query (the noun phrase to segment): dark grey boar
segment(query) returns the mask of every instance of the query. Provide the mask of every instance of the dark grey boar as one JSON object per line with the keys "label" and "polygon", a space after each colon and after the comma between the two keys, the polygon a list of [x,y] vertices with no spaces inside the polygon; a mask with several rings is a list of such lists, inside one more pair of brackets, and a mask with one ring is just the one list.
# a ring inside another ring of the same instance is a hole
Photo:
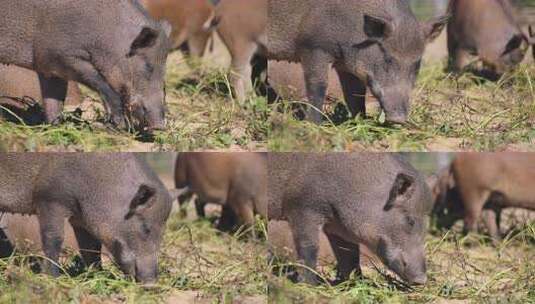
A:
{"label": "dark grey boar", "polygon": [[[18,116],[24,118],[26,122],[32,124],[41,123],[45,121],[43,106],[43,98],[38,74],[33,71],[15,66],[9,66],[0,64],[0,105],[7,106],[12,110],[16,111]],[[65,100],[65,105],[77,106],[81,104],[82,100],[81,92],[78,86],[75,82],[69,82]],[[30,111],[35,106],[35,111]],[[26,104],[28,102],[32,103],[30,105]]]}
{"label": "dark grey boar", "polygon": [[268,11],[268,42],[267,55],[269,59],[299,62],[303,65],[308,100],[314,108],[309,107],[307,118],[317,123],[321,122],[322,118],[321,112],[327,89],[329,69],[335,67],[344,91],[347,104],[353,115],[365,113],[365,98],[367,86],[379,101],[386,114],[386,120],[393,123],[403,123],[407,120],[411,92],[415,82],[426,43],[437,37],[447,22],[447,18],[443,17],[424,23],[418,21],[411,11],[408,0],[359,0],[337,1],[311,0],[270,0]]}
{"label": "dark grey boar", "polygon": [[165,63],[169,46],[168,38],[169,26],[164,27],[150,17],[137,1],[129,0],[62,1],[58,0],[40,1],[0,1],[0,11],[4,12],[0,24],[0,63],[11,64],[37,71],[39,75],[47,121],[51,123],[57,120],[66,94],[67,80],[79,82],[100,93],[112,123],[118,126],[125,126],[127,118],[133,121],[135,126],[142,130],[163,129],[165,125],[164,84]]}
{"label": "dark grey boar", "polygon": [[56,265],[64,239],[64,219],[69,219],[76,236],[85,265],[100,265],[101,246],[104,245],[112,254],[119,267],[128,275],[134,276],[138,282],[153,283],[158,277],[158,252],[165,223],[171,210],[172,203],[170,195],[154,172],[150,169],[144,160],[133,154],[0,154],[0,212],[37,215],[39,221],[43,252],[53,263],[45,263],[45,271],[55,276],[59,275],[59,269]]}
{"label": "dark grey boar", "polygon": [[509,0],[451,0],[449,10],[452,16],[448,24],[448,46],[451,70],[458,72],[470,64],[472,56],[477,56],[482,62],[486,70],[478,72],[490,72],[489,77],[495,78],[502,74],[522,61],[532,41],[528,34],[524,33],[516,19],[514,9]]}
{"label": "dark grey boar", "polygon": [[535,210],[535,190],[532,185],[535,181],[535,173],[534,169],[535,155],[528,153],[460,153],[452,163],[450,167],[442,172],[438,181],[434,185],[434,207],[433,212],[437,218],[437,222],[441,227],[450,228],[458,219],[464,219],[464,233],[477,232],[477,222],[481,217],[491,236],[496,240],[501,239],[500,228],[500,218],[502,209],[510,207],[524,208],[530,210]]}
{"label": "dark grey boar", "polygon": [[250,226],[254,224],[255,214],[259,214],[263,217],[267,217],[267,180],[266,157],[265,153],[214,153],[206,152],[194,153],[180,153],[176,161],[175,174],[175,183],[177,189],[188,188],[186,192],[179,198],[179,204],[184,204],[193,193],[199,197],[196,203],[198,216],[204,216],[204,207],[206,203],[215,203],[223,206],[223,214],[219,224],[219,228],[225,230],[231,229],[234,223],[233,216],[237,217],[237,224]]}
{"label": "dark grey boar", "polygon": [[[425,217],[430,206],[431,194],[421,175],[410,165],[400,158],[389,154],[345,153],[335,154],[273,153],[268,156],[268,220],[288,220],[294,239],[298,257],[308,268],[315,269],[317,259],[319,230],[323,229],[329,240],[338,262],[337,269],[337,281],[346,281],[353,271],[360,273],[359,252],[359,244],[363,244],[375,253],[385,264],[402,278],[412,284],[422,284],[427,281],[424,251]],[[304,270],[304,281],[311,283],[317,282],[312,271]]]}

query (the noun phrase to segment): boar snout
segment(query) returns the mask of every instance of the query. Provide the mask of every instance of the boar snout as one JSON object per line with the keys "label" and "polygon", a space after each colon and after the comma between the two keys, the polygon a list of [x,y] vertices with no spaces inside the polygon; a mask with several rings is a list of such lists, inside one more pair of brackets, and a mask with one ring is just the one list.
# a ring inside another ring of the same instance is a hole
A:
{"label": "boar snout", "polygon": [[385,118],[386,122],[396,124],[404,124],[407,122],[410,108],[410,97],[409,95],[412,90],[412,88],[405,85],[395,85],[387,88],[380,85],[375,81],[369,79],[368,84],[371,90],[372,94],[376,97],[385,113]]}
{"label": "boar snout", "polygon": [[162,98],[155,98],[153,102],[142,102],[139,98],[135,98],[130,109],[133,117],[136,121],[142,131],[151,133],[154,131],[163,130],[166,128],[165,113],[165,106],[159,100],[163,100],[163,96]]}
{"label": "boar snout", "polygon": [[157,258],[149,256],[150,257],[144,257],[136,259],[135,272],[135,277],[136,281],[143,284],[144,286],[149,287],[157,282],[158,274],[158,267]]}
{"label": "boar snout", "polygon": [[425,257],[423,247],[421,248],[416,247],[409,250],[404,250],[400,248],[391,248],[386,239],[381,239],[378,248],[378,254],[388,267],[398,275],[405,281],[411,285],[424,285],[427,281]]}
{"label": "boar snout", "polygon": [[130,250],[126,249],[125,245],[120,245],[120,242],[115,242],[113,251],[116,261],[120,269],[129,277],[135,278],[136,282],[149,285],[156,283],[158,275],[158,269],[157,258],[152,256],[138,257]]}

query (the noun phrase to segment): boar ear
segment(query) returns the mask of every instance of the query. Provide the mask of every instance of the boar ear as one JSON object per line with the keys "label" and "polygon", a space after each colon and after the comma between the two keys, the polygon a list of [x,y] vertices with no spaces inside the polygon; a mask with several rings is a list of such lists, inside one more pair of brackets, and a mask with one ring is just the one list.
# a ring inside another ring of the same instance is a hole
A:
{"label": "boar ear", "polygon": [[151,47],[154,46],[158,38],[159,33],[155,29],[148,27],[143,27],[143,28],[131,45],[130,50],[127,56],[127,57],[131,57],[137,54],[138,50]]}
{"label": "boar ear", "polygon": [[439,37],[444,28],[448,22],[450,18],[450,15],[444,15],[446,16],[441,16],[428,21],[423,23],[423,29],[424,33],[427,43],[429,43],[433,41],[438,37]]}
{"label": "boar ear", "polygon": [[414,192],[414,187],[415,179],[411,176],[403,173],[399,173],[396,177],[393,185],[390,191],[388,199],[384,207],[384,210],[387,211],[391,209],[395,206],[399,204],[403,204],[403,202],[411,198]]}
{"label": "boar ear", "polygon": [[131,218],[136,212],[140,210],[140,208],[148,207],[151,200],[156,193],[155,189],[149,186],[142,184],[135,195],[130,204],[128,213],[125,215],[125,219]]}
{"label": "boar ear", "polygon": [[392,21],[377,17],[368,15],[364,15],[364,31],[368,38],[377,39],[384,39],[390,37],[394,31],[394,27]]}
{"label": "boar ear", "polygon": [[528,32],[529,36],[528,40],[531,45],[535,45],[535,29],[530,25],[528,29]]}

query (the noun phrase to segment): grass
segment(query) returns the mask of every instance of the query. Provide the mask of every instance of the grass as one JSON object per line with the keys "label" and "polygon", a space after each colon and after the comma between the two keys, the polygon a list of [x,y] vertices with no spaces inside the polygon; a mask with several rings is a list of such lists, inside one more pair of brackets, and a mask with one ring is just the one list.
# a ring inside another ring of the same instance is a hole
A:
{"label": "grass", "polygon": [[210,150],[263,150],[266,146],[269,126],[268,117],[270,111],[265,97],[250,97],[242,105],[230,99],[230,89],[225,69],[207,62],[203,64],[192,62],[189,66],[180,54],[175,53],[169,56],[166,81],[167,105],[169,110],[167,115],[168,127],[167,131],[157,132],[152,140],[144,140],[135,134],[124,131],[112,130],[102,123],[104,111],[100,99],[95,93],[83,87],[84,103],[76,109],[67,109],[63,122],[55,126],[28,126],[20,123],[18,117],[8,114],[15,122],[0,122],[0,151],[138,151],[142,152],[157,151]]}
{"label": "grass", "polygon": [[[106,263],[103,271],[90,270],[78,276],[63,275],[56,279],[32,272],[28,262],[28,255],[21,254],[0,261],[0,303],[57,303],[61,302],[82,303],[209,303],[264,303],[266,298],[266,275],[265,245],[259,241],[245,241],[237,235],[226,234],[215,230],[208,220],[189,220],[180,218],[178,214],[174,214],[168,222],[160,255],[160,277],[156,288],[148,290],[141,287],[123,275],[110,261]],[[72,253],[67,255],[67,260],[72,262]]]}
{"label": "grass", "polygon": [[[269,303],[535,303],[535,252],[533,248],[535,241],[535,222],[518,232],[510,235],[495,248],[484,237],[472,236],[464,237],[452,231],[433,232],[426,237],[426,252],[428,271],[428,282],[425,286],[407,290],[396,287],[385,277],[369,266],[363,268],[365,279],[353,281],[337,286],[322,285],[316,288],[305,284],[296,284],[281,276],[271,275],[269,279]],[[320,274],[325,277],[334,277],[334,267],[332,263],[321,266]]]}
{"label": "grass", "polygon": [[[445,73],[442,64],[425,65],[419,76],[412,100],[412,108],[408,124],[402,127],[396,126],[387,126],[381,123],[382,119],[377,110],[365,118],[359,117],[338,124],[327,122],[319,126],[293,119],[289,110],[273,115],[273,125],[269,140],[269,149],[275,151],[400,151],[447,151],[471,150],[480,151],[521,150],[533,150],[535,143],[535,66],[523,64],[497,82],[484,81],[468,73],[458,77]],[[344,105],[329,105],[328,114],[332,117],[339,114]],[[292,102],[286,100],[284,108],[289,109]]]}
{"label": "grass", "polygon": [[535,150],[535,65],[522,65],[496,82],[484,81],[469,73],[458,77],[445,73],[442,64],[428,64],[423,67],[413,92],[412,107],[409,122],[406,126],[389,126],[382,123],[383,119],[377,109],[364,118],[347,119],[343,103],[329,105],[327,112],[336,123],[327,122],[319,126],[295,119],[289,109],[294,102],[284,100],[282,104],[269,105],[265,97],[252,96],[240,104],[231,98],[226,70],[209,62],[187,64],[180,54],[174,53],[169,57],[166,84],[168,108],[168,130],[157,133],[153,139],[143,141],[134,134],[110,129],[102,124],[103,111],[99,99],[94,93],[84,90],[85,102],[78,110],[68,112],[64,123],[54,126],[28,126],[18,123],[0,122],[0,151],[102,151],[144,151],[240,150],[303,151],[448,151],[454,150],[497,151],[507,150],[518,151]]}

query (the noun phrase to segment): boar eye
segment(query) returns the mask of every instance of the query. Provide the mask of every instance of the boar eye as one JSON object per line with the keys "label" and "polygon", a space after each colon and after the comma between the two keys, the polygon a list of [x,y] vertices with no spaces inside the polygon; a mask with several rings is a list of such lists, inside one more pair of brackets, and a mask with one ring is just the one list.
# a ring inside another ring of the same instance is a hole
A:
{"label": "boar eye", "polygon": [[146,72],[149,72],[147,73],[151,74],[154,72],[154,68],[153,65],[147,62],[145,62],[145,68]]}
{"label": "boar eye", "polygon": [[418,60],[418,61],[414,63],[412,67],[412,71],[415,73],[418,73],[421,67],[421,60]]}
{"label": "boar eye", "polygon": [[149,233],[151,232],[149,227],[148,226],[144,221],[142,224],[142,228],[141,226],[143,234],[147,235],[151,234]]}
{"label": "boar eye", "polygon": [[414,218],[407,216],[406,219],[408,224],[412,229],[415,225],[415,222]]}

